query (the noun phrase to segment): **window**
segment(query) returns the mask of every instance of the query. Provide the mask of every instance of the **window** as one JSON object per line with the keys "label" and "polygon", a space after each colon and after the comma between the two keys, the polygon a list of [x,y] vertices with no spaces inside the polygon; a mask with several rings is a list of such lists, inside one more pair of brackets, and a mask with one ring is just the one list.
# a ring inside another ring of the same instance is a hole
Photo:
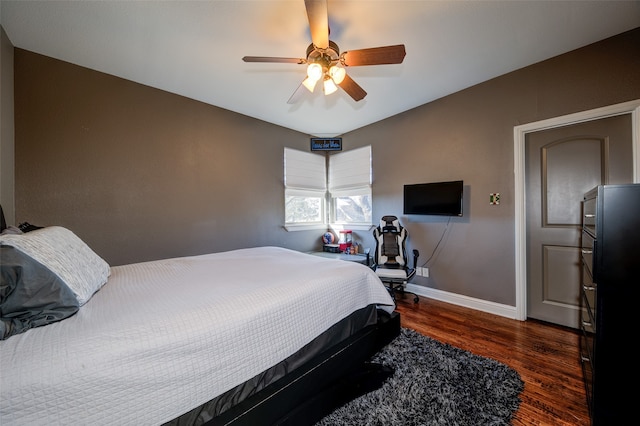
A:
{"label": "window", "polygon": [[292,224],[296,223],[300,224],[304,224],[324,223],[325,199],[325,193],[319,193],[312,191],[307,191],[288,189],[287,188],[285,198],[286,223]]}
{"label": "window", "polygon": [[326,228],[326,162],[324,156],[285,148],[284,154],[285,206],[285,226],[289,229],[307,229]]}
{"label": "window", "polygon": [[353,228],[358,225],[368,228],[372,223],[371,169],[371,148],[368,146],[337,154],[329,157],[329,191],[331,203],[331,216],[330,220],[333,225]]}
{"label": "window", "polygon": [[368,146],[349,151],[327,156],[285,148],[285,225],[288,230],[319,229],[325,228],[330,224],[335,228],[369,229],[372,224],[371,167],[371,148]]}

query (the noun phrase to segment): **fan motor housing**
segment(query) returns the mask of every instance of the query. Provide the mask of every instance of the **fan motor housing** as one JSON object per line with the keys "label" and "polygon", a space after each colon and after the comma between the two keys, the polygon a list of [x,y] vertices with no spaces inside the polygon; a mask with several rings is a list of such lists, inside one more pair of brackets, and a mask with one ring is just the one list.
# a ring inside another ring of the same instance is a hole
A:
{"label": "fan motor housing", "polygon": [[321,65],[325,70],[329,68],[331,64],[339,60],[339,56],[340,52],[338,45],[333,41],[329,40],[329,46],[325,49],[317,48],[312,42],[308,47],[306,52],[307,56],[307,63],[317,63]]}

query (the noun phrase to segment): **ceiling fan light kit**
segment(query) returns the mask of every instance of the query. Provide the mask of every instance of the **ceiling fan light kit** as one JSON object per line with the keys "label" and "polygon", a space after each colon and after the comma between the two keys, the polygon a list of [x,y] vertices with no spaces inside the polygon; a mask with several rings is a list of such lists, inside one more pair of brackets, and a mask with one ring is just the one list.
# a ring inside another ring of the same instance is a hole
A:
{"label": "ceiling fan light kit", "polygon": [[323,84],[324,95],[329,95],[337,91],[337,87],[333,80],[328,76],[325,76],[325,77]]}
{"label": "ceiling fan light kit", "polygon": [[[317,82],[323,79],[323,90],[326,95],[334,93],[339,85],[356,102],[364,98],[367,93],[350,77],[346,73],[345,67],[402,63],[406,54],[405,45],[395,45],[347,51],[341,54],[338,45],[334,42],[328,39],[329,35],[327,0],[305,0],[312,42],[308,47],[306,53],[306,59],[298,58],[289,58],[246,56],[242,58],[244,62],[263,62],[284,63],[307,64],[307,76],[300,85],[313,93]],[[287,103],[295,103],[299,98],[296,94],[297,90]]]}
{"label": "ceiling fan light kit", "polygon": [[313,93],[314,91],[315,86],[318,80],[319,79],[314,79],[310,77],[307,77],[302,83],[303,86],[309,90],[309,92]]}
{"label": "ceiling fan light kit", "polygon": [[329,68],[329,75],[333,81],[337,84],[341,84],[344,79],[346,74],[346,69],[342,66],[341,66],[337,64]]}

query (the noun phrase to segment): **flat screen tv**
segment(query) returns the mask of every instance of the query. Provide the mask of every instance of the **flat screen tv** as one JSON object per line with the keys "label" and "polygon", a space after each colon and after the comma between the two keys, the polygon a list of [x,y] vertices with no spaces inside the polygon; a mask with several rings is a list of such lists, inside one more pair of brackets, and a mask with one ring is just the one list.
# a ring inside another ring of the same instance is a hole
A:
{"label": "flat screen tv", "polygon": [[463,216],[463,211],[462,207],[463,201],[463,181],[458,181],[438,182],[414,184],[408,184],[404,186],[404,214],[411,215],[432,215],[455,216]]}

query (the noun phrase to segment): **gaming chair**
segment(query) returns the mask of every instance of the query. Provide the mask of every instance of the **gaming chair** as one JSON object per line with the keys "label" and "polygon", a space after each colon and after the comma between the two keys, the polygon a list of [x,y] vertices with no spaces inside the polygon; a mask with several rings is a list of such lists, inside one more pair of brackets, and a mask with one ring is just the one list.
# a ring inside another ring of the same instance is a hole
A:
{"label": "gaming chair", "polygon": [[374,255],[372,268],[388,289],[391,295],[395,299],[396,292],[401,294],[408,293],[414,295],[414,302],[418,302],[419,298],[416,294],[405,290],[406,285],[414,276],[416,272],[416,267],[419,254],[418,250],[413,249],[413,267],[409,267],[407,259],[405,244],[408,234],[407,230],[400,224],[398,218],[392,215],[386,215],[381,218],[380,225],[374,229],[373,233],[376,243],[376,247]]}

